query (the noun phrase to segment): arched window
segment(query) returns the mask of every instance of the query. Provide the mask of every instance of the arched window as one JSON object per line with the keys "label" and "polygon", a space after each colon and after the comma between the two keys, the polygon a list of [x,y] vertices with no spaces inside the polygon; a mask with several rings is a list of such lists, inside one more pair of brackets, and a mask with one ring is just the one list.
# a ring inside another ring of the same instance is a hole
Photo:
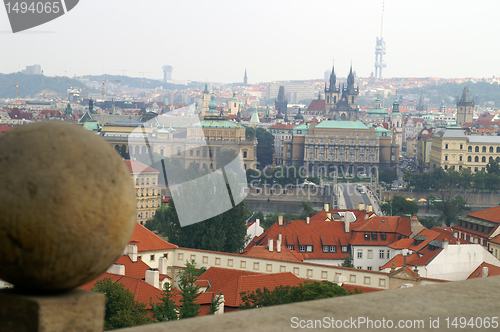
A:
{"label": "arched window", "polygon": [[477,156],[475,156],[474,160],[475,162],[479,162],[479,157]]}
{"label": "arched window", "polygon": [[485,153],[486,151],[486,146],[483,146],[482,148],[482,152]]}
{"label": "arched window", "polygon": [[472,161],[472,157],[470,156],[468,156],[467,161],[470,162]]}
{"label": "arched window", "polygon": [[500,146],[496,148],[496,153],[500,153]]}
{"label": "arched window", "polygon": [[491,145],[489,148],[489,152],[492,153],[494,152],[494,149]]}
{"label": "arched window", "polygon": [[472,146],[468,146],[468,152],[472,152]]}
{"label": "arched window", "polygon": [[479,152],[479,146],[476,146],[475,148],[475,152]]}
{"label": "arched window", "polygon": [[486,162],[486,158],[484,155],[481,160],[483,163]]}

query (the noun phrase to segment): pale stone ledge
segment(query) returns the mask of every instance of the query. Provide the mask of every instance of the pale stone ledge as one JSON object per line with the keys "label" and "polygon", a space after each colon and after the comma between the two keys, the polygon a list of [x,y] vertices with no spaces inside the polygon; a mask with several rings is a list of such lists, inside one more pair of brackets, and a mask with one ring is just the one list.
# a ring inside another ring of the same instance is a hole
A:
{"label": "pale stone ledge", "polygon": [[[314,301],[243,311],[216,316],[208,316],[171,322],[153,324],[145,326],[119,330],[123,332],[143,331],[148,332],[173,331],[177,332],[200,331],[206,332],[235,331],[291,331],[291,317],[298,317],[302,319],[321,319],[326,316],[338,319],[346,319],[363,316],[372,319],[411,320],[424,320],[425,328],[407,329],[411,331],[475,331],[479,330],[494,331],[499,329],[476,329],[472,328],[458,329],[447,329],[445,318],[458,316],[473,317],[500,317],[500,276],[484,279],[479,279],[434,285],[421,286],[413,288],[399,289]],[[429,317],[440,317],[440,328],[429,329]],[[338,331],[381,331],[385,329],[353,329],[334,329]]]}

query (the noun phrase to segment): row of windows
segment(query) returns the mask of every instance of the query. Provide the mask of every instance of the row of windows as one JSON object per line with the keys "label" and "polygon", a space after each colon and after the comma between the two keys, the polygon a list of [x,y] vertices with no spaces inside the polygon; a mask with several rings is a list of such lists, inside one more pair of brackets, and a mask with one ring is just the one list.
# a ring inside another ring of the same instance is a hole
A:
{"label": "row of windows", "polygon": [[476,223],[471,223],[463,221],[460,221],[459,225],[465,228],[469,229],[483,233],[489,233],[491,229],[490,227],[486,227],[482,225],[474,224]]}
{"label": "row of windows", "polygon": [[369,233],[368,232],[364,233],[364,239],[367,240],[377,241],[380,237],[380,240],[384,241],[387,240],[387,236],[386,233],[379,233],[373,232]]}
{"label": "row of windows", "polygon": [[[379,249],[378,258],[381,259],[389,259],[390,257],[390,250]],[[372,249],[368,249],[367,252],[367,256],[366,254],[367,259],[373,259],[374,257],[374,250]],[[357,249],[356,253],[356,257],[359,259],[362,259],[363,257],[363,249]]]}
{"label": "row of windows", "polygon": [[[260,271],[263,265],[266,272],[273,272],[273,264],[257,262],[253,262],[251,268],[255,271]],[[363,284],[368,285],[372,284],[372,276],[362,276]],[[313,278],[315,277],[313,269],[307,267],[306,272],[306,278]],[[233,258],[228,258],[226,262],[226,267],[232,267],[236,266],[235,262]],[[349,274],[349,282],[355,284],[358,282],[357,278],[358,276],[354,274]],[[333,280],[336,282],[340,282],[342,278],[342,273],[336,272],[335,271]],[[320,272],[320,278],[327,281],[329,272],[324,270]],[[214,262],[214,266],[222,266],[222,259],[219,257],[215,257]],[[241,259],[239,266],[242,270],[247,268],[247,261]],[[378,287],[386,287],[386,280],[382,278],[379,278]],[[293,267],[291,272],[298,276],[300,275],[300,267]],[[287,267],[284,265],[279,265],[279,273],[288,272]],[[209,256],[202,256],[202,264],[207,265],[209,264]],[[177,258],[180,261],[184,261],[184,253],[178,253]],[[196,255],[192,254],[189,257],[191,261],[196,261]]]}
{"label": "row of windows", "polygon": [[157,185],[158,183],[158,177],[137,177],[135,183],[136,181],[136,186],[143,185]]}
{"label": "row of windows", "polygon": [[[329,252],[333,253],[337,252],[337,247],[334,245],[323,245],[322,248],[323,252]],[[311,245],[299,245],[298,248],[299,252],[313,252],[313,246]],[[341,246],[341,252],[345,253],[348,252],[348,246]],[[288,244],[287,247],[290,251],[295,249],[295,245],[291,244]]]}
{"label": "row of windows", "polygon": [[[489,148],[485,146],[483,146],[480,148],[479,146],[475,146],[474,148],[474,152],[480,152],[486,153],[487,151],[490,153],[494,153],[495,149],[496,151],[496,153],[500,153],[500,146],[497,146],[496,149],[492,146],[489,146]],[[468,152],[472,152],[473,151],[473,147],[472,146],[468,146]],[[449,144],[445,144],[445,149],[449,149]],[[463,144],[460,144],[460,150],[463,150]]]}

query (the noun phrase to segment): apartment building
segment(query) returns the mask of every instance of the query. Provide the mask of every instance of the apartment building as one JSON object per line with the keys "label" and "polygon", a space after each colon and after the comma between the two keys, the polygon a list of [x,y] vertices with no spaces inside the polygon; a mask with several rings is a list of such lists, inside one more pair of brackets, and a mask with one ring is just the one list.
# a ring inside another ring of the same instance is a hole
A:
{"label": "apartment building", "polygon": [[492,136],[466,135],[464,130],[460,128],[446,128],[438,131],[434,133],[432,141],[430,160],[430,164],[432,168],[436,168],[440,167],[446,170],[452,170],[459,171],[463,169],[467,169],[473,173],[486,170],[486,165],[492,160],[500,160],[500,136]]}

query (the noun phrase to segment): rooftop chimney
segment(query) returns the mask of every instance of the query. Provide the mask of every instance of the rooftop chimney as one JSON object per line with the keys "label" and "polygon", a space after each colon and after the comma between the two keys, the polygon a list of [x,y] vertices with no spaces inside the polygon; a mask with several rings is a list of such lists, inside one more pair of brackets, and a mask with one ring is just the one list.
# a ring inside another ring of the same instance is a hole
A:
{"label": "rooftop chimney", "polygon": [[276,250],[279,254],[281,251],[282,241],[279,237],[276,244]]}
{"label": "rooftop chimney", "polygon": [[310,217],[308,217],[310,216],[306,217],[306,224],[310,224]]}
{"label": "rooftop chimney", "polygon": [[125,266],[121,264],[113,264],[108,268],[107,272],[111,274],[119,275],[124,276],[125,274]]}
{"label": "rooftop chimney", "polygon": [[260,219],[256,219],[255,222],[256,229],[257,228],[261,227],[260,226]]}
{"label": "rooftop chimney", "polygon": [[283,215],[279,215],[278,218],[278,225],[281,226],[283,225]]}
{"label": "rooftop chimney", "polygon": [[273,239],[269,239],[268,242],[268,250],[271,252],[273,252]]}
{"label": "rooftop chimney", "polygon": [[282,241],[282,235],[280,232],[278,235],[278,240],[281,241]]}
{"label": "rooftop chimney", "polygon": [[449,242],[446,240],[445,239],[442,243],[443,249],[447,249],[448,247]]}
{"label": "rooftop chimney", "polygon": [[159,289],[160,288],[159,279],[159,271],[155,269],[147,269],[145,275],[145,282],[153,286],[154,287]]}
{"label": "rooftop chimney", "polygon": [[483,278],[487,278],[489,274],[489,270],[487,266],[483,266],[485,267],[482,267],[481,276]]}
{"label": "rooftop chimney", "polygon": [[167,273],[167,259],[164,257],[160,257],[158,264],[158,269],[160,274],[166,275]]}
{"label": "rooftop chimney", "polygon": [[349,233],[350,231],[350,222],[346,220],[344,220],[344,227],[345,233]]}
{"label": "rooftop chimney", "polygon": [[127,249],[127,253],[132,262],[137,262],[138,252],[137,244],[133,242],[132,242],[128,244]]}
{"label": "rooftop chimney", "polygon": [[365,210],[365,204],[363,203],[359,203],[358,206],[358,210],[363,211]]}
{"label": "rooftop chimney", "polygon": [[328,212],[329,210],[330,212],[330,207],[329,203],[324,203],[324,211]]}
{"label": "rooftop chimney", "polygon": [[332,216],[331,212],[327,212],[326,215],[326,216],[328,220],[332,220]]}
{"label": "rooftop chimney", "polygon": [[367,207],[367,211],[369,212],[373,212],[373,206],[372,205],[368,205]]}

